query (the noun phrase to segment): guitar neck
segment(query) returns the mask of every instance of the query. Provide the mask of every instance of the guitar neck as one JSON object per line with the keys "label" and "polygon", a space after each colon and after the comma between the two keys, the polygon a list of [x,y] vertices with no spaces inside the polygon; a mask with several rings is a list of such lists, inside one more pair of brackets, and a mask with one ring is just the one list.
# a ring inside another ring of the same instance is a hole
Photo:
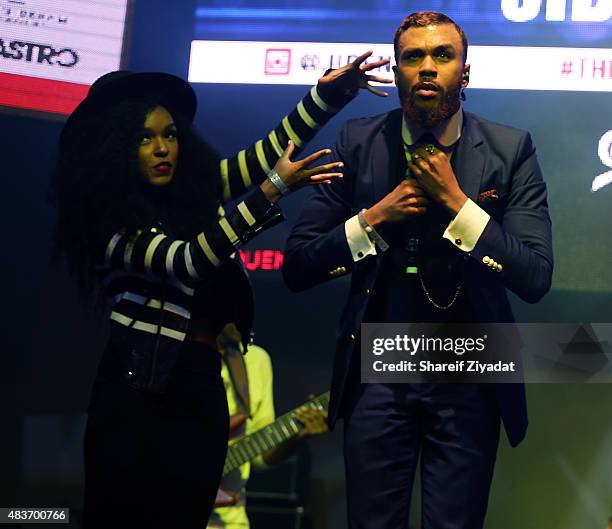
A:
{"label": "guitar neck", "polygon": [[[252,460],[259,455],[283,443],[296,436],[303,427],[300,422],[293,417],[296,408],[278,418],[276,421],[234,443],[231,447],[229,445],[223,472],[223,476],[225,476],[246,462]],[[303,406],[327,410],[329,402],[329,391],[307,402]]]}

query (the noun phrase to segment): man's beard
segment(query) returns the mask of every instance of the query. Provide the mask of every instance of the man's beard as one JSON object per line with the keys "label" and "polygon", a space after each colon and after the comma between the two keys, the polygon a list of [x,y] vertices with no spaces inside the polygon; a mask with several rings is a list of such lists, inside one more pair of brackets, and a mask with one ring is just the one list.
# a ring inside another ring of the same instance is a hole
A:
{"label": "man's beard", "polygon": [[438,104],[434,106],[423,106],[420,102],[415,89],[418,85],[415,85],[412,90],[406,90],[402,87],[398,87],[398,93],[405,117],[410,122],[424,129],[430,129],[435,127],[456,113],[460,106],[461,80],[459,79],[456,84],[445,90],[438,86],[441,97]]}

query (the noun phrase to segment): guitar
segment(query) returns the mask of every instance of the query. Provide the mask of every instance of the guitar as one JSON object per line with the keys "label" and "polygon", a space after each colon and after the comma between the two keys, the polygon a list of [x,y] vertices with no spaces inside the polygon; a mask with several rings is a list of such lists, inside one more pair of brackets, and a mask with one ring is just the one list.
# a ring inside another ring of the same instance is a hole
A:
{"label": "guitar", "polygon": [[[276,419],[276,421],[245,437],[228,447],[226,459],[222,476],[226,476],[246,462],[251,461],[261,454],[277,446],[298,435],[304,426],[293,415],[298,408],[296,408]],[[301,407],[315,408],[326,412],[329,404],[329,391],[305,403]],[[235,504],[236,498],[231,494],[219,488],[215,502],[215,507],[221,507]],[[236,421],[236,427],[244,421]]]}

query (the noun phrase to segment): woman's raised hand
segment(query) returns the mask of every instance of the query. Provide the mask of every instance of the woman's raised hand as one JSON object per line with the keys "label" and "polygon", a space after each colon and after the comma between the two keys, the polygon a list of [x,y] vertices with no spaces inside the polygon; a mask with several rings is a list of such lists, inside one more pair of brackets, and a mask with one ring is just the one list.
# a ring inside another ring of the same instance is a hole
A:
{"label": "woman's raised hand", "polygon": [[271,201],[277,201],[285,188],[290,191],[294,191],[307,185],[318,184],[330,184],[333,178],[342,178],[343,174],[339,172],[342,168],[344,164],[341,162],[334,162],[310,168],[308,166],[324,156],[331,154],[331,150],[327,149],[320,150],[300,160],[291,161],[291,157],[295,149],[294,143],[290,140],[288,145],[274,167],[273,171],[277,174],[281,181],[280,183],[274,183],[274,177],[271,177],[262,184],[262,189]]}
{"label": "woman's raised hand", "polygon": [[393,79],[374,74],[368,74],[372,71],[386,65],[390,62],[388,58],[370,62],[366,62],[374,53],[370,50],[359,56],[351,63],[337,69],[329,70],[324,76],[319,79],[319,86],[324,90],[333,90],[335,93],[353,96],[357,95],[359,89],[365,89],[374,94],[381,97],[387,97],[388,93],[375,88],[369,82],[376,82],[388,84],[393,83]]}

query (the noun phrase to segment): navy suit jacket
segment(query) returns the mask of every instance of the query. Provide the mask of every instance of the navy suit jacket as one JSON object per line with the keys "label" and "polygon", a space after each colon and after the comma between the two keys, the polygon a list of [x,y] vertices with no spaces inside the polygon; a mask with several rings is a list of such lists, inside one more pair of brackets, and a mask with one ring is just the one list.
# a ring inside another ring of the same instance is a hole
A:
{"label": "navy suit jacket", "polygon": [[[491,122],[465,112],[463,130],[457,147],[455,173],[464,193],[490,214],[491,218],[473,250],[468,253],[462,251],[465,283],[464,287],[478,322],[514,322],[506,288],[527,302],[536,303],[550,289],[553,266],[551,224],[547,203],[547,193],[530,135],[523,131]],[[401,108],[375,117],[352,120],[345,123],[337,140],[333,156],[345,164],[344,177],[332,183],[315,187],[288,239],[283,266],[284,279],[291,290],[300,291],[347,273],[352,273],[350,292],[342,315],[333,372],[329,415],[330,427],[341,414],[343,394],[349,367],[371,290],[376,280],[381,261],[381,254],[354,263],[345,235],[344,222],[363,208],[370,208],[397,185],[403,152],[401,142]],[[510,443],[514,446],[524,438],[527,426],[525,390],[523,384],[499,384],[496,388],[500,412]],[[486,255],[503,265],[502,273],[495,272],[481,261]],[[478,203],[479,194],[493,188],[499,199]]]}

